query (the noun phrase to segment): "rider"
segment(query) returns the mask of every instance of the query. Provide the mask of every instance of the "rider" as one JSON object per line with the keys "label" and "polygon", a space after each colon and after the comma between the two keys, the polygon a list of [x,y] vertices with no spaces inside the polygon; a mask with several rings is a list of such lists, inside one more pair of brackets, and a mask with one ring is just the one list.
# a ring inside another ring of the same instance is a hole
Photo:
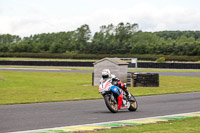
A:
{"label": "rider", "polygon": [[[128,90],[126,84],[122,83],[121,80],[118,79],[115,75],[111,74],[110,70],[108,69],[104,69],[102,72],[102,77],[100,81],[101,82],[105,79],[111,79],[113,84],[124,90],[128,98],[132,97],[131,96],[131,95]],[[118,93],[118,109],[120,109],[122,104],[123,96],[122,90],[121,92],[120,90],[116,93]]]}

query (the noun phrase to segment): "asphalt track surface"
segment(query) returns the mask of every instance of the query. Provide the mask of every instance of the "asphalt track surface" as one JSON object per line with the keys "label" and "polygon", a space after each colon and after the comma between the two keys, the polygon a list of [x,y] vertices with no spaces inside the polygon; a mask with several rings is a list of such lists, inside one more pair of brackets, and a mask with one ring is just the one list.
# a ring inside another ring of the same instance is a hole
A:
{"label": "asphalt track surface", "polygon": [[115,121],[121,120],[141,118],[158,116],[174,114],[194,112],[200,111],[200,92],[195,92],[191,93],[172,94],[166,95],[148,96],[136,97],[139,105],[138,111],[134,112],[130,112],[127,110],[121,110],[115,114],[111,113],[106,107],[104,103],[103,99],[97,100],[72,101],[61,102],[43,103],[28,104],[8,105],[4,105],[0,106],[0,133],[8,132],[29,130],[59,127],[75,125],[96,123],[100,122]]}
{"label": "asphalt track surface", "polygon": [[[69,73],[92,73],[93,71],[76,70],[68,70],[52,69],[39,69],[23,68],[0,68],[0,71],[20,71],[35,72],[54,72]],[[179,76],[194,77],[200,77],[200,73],[183,72],[149,72],[152,73],[159,73],[159,75],[164,76]]]}

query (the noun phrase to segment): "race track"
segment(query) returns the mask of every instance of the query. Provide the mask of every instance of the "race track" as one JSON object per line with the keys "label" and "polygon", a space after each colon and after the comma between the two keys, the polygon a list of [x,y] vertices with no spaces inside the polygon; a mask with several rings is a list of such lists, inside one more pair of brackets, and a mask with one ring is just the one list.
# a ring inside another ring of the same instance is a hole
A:
{"label": "race track", "polygon": [[[102,122],[122,120],[140,118],[158,116],[174,114],[193,112],[200,111],[200,92],[193,92],[195,93],[190,93],[174,94],[166,95],[150,96],[136,97],[139,105],[138,111],[134,112],[130,112],[126,110],[120,110],[117,114],[113,114],[109,112],[105,105],[103,100],[96,100],[74,101],[59,102],[49,103],[23,104],[13,105],[0,105],[0,133],[18,131],[30,130],[48,128],[67,126],[73,125],[88,124]],[[27,68],[29,69],[13,68],[0,68],[0,71],[19,71],[42,72],[60,72],[69,73],[67,72],[76,73],[91,73],[94,71],[67,70],[51,69],[35,69]],[[162,76],[179,76],[200,77],[200,73],[194,73],[172,72],[157,72]]]}
{"label": "race track", "polygon": [[59,102],[49,103],[23,104],[13,105],[4,105],[0,106],[0,133],[7,132],[20,131],[38,129],[58,127],[74,125],[85,124],[110,121],[122,120],[140,118],[158,116],[166,115],[183,113],[194,112],[200,111],[200,92],[195,92],[193,93],[188,93],[174,94],[164,95],[150,96],[136,97],[139,105],[138,111],[134,112],[130,112],[126,110],[122,110],[115,114],[111,113],[106,107],[103,100],[96,100],[74,101]]}
{"label": "race track", "polygon": [[[69,73],[92,73],[93,71],[76,70],[68,70],[52,69],[37,69],[33,68],[35,69],[29,68],[0,68],[0,71],[20,71],[35,72],[54,72]],[[150,73],[159,73],[159,75],[164,76],[179,76],[194,77],[200,77],[200,73],[184,72],[147,72]]]}

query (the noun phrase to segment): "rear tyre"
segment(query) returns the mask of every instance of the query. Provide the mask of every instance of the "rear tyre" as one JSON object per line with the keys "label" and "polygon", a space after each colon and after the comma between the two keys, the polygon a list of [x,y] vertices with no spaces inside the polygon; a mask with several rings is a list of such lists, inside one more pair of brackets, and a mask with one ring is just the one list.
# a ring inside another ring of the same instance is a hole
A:
{"label": "rear tyre", "polygon": [[131,97],[129,101],[130,102],[130,106],[128,110],[131,111],[136,111],[138,107],[138,104],[134,96],[132,94]]}
{"label": "rear tyre", "polygon": [[112,101],[111,95],[107,95],[104,97],[105,103],[106,105],[109,110],[113,113],[117,113],[118,111],[118,104],[115,99],[113,100]]}

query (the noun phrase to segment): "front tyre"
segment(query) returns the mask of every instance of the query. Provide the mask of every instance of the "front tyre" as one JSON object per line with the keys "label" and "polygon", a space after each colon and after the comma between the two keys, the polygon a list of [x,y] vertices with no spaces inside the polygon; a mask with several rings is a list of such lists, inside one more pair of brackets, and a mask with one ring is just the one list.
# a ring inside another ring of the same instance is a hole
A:
{"label": "front tyre", "polygon": [[134,96],[132,94],[131,97],[129,101],[130,102],[130,106],[128,110],[131,111],[136,111],[138,107],[138,104]]}
{"label": "front tyre", "polygon": [[117,113],[118,111],[118,104],[115,99],[113,99],[111,95],[107,95],[105,96],[104,97],[105,103],[108,109],[113,113]]}

